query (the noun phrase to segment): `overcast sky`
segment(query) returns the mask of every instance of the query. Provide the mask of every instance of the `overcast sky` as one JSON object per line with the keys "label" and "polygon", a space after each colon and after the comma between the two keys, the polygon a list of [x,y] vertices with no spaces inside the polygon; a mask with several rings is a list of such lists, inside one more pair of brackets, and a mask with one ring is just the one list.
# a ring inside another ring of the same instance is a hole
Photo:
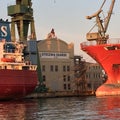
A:
{"label": "overcast sky", "polygon": [[[67,42],[68,43],[74,43],[75,53],[77,55],[82,55],[86,57],[86,56],[80,49],[80,43],[84,41],[86,41],[86,33],[93,27],[95,23],[95,19],[89,20],[88,21],[85,17],[94,13],[99,9],[103,1],[104,0],[32,0],[33,4],[34,15],[37,38],[39,40],[45,39],[47,34],[51,31],[52,28],[54,28],[56,33],[57,37]],[[112,16],[108,29],[107,33],[109,33],[110,37],[116,38],[120,37],[120,0],[116,0]],[[15,2],[15,0],[0,0],[0,12],[1,10],[0,18],[9,18],[7,15],[7,6]],[[104,7],[104,15],[106,16],[109,9],[110,2],[113,0],[107,0],[107,2],[105,6]],[[88,59],[90,58],[85,58]]]}

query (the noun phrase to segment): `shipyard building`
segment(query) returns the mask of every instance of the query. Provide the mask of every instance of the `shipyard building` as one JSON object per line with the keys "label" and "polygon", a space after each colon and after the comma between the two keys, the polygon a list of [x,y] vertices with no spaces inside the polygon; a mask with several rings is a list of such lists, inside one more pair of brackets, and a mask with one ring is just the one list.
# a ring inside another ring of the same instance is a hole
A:
{"label": "shipyard building", "polygon": [[42,82],[48,90],[52,92],[53,91],[80,91],[78,92],[96,91],[97,88],[102,84],[103,84],[103,81],[102,74],[103,76],[102,69],[98,63],[89,63],[84,60],[81,56],[74,56],[74,46],[72,43],[68,44],[62,40],[55,38],[49,38],[51,39],[46,39],[38,41],[38,48],[40,61],[42,76]]}
{"label": "shipyard building", "polygon": [[102,76],[102,68],[96,63],[89,63],[84,60],[83,57],[74,55],[74,44],[72,43],[69,44],[64,41],[60,39],[59,39],[55,36],[54,29],[53,30],[52,28],[51,33],[49,33],[46,39],[37,41],[39,57],[41,69],[42,70],[38,72],[41,72],[42,76],[41,83],[47,88],[49,92],[64,91],[72,91],[70,92],[79,91],[81,94],[81,92],[94,91],[103,83],[101,76]]}
{"label": "shipyard building", "polygon": [[103,72],[102,72],[103,70],[101,66],[97,63],[90,63],[85,61],[82,56],[74,56],[74,84],[75,82],[74,90],[78,92],[79,93],[91,92],[95,92],[98,87],[103,84],[104,81],[103,76]]}
{"label": "shipyard building", "polygon": [[71,91],[73,90],[74,72],[72,68],[73,68],[74,64],[74,47],[73,43],[68,44],[64,41],[55,37],[49,37],[46,39],[38,41],[38,49],[40,61],[41,66],[42,78],[43,83],[49,91]]}
{"label": "shipyard building", "polygon": [[87,83],[87,91],[96,91],[97,88],[104,83],[104,80],[103,75],[104,75],[102,67],[97,63],[85,63],[87,64],[87,68],[85,76],[85,79]]}

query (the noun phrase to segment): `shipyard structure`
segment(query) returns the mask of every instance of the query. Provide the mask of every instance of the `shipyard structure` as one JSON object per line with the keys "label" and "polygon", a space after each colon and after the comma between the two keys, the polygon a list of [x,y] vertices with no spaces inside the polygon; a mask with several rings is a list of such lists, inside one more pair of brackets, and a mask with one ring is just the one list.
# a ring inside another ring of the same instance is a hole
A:
{"label": "shipyard structure", "polygon": [[[96,89],[102,84],[103,84],[102,72],[102,68],[100,67],[98,63],[89,63],[84,60],[83,57],[74,55],[74,45],[73,43],[69,43],[69,44],[63,40],[60,39],[54,36],[49,36],[51,34],[48,34],[48,37],[46,39],[37,41],[39,57],[40,61],[41,71],[41,77],[42,75],[41,81],[40,81],[42,85],[47,88],[47,91],[48,93],[53,92],[58,92],[64,95],[65,92],[65,96],[69,94],[70,93],[72,93],[72,95],[77,95],[75,94],[81,95],[87,93],[88,95],[95,92]],[[53,32],[53,28],[52,31],[50,32]]]}
{"label": "shipyard structure", "polygon": [[[97,64],[98,65],[95,64],[92,66],[84,61],[83,62],[82,57],[74,55],[74,44],[72,43],[69,44],[62,40],[56,37],[54,30],[53,28],[49,34],[48,34],[46,39],[42,40],[38,40],[37,41],[36,36],[33,13],[32,4],[31,0],[16,0],[16,4],[8,6],[8,15],[11,16],[11,41],[15,42],[17,41],[16,37],[16,30],[18,31],[19,41],[22,43],[26,44],[27,47],[24,50],[24,56],[26,61],[31,61],[27,64],[32,64],[36,65],[37,63],[38,81],[38,85],[39,83],[38,89],[40,86],[40,90],[39,92],[45,88],[46,88],[45,91],[50,92],[50,91],[55,92],[59,91],[60,92],[70,92],[75,93],[73,92],[82,93],[88,91],[95,91],[97,87],[101,84],[102,84],[100,75],[101,76],[102,72],[95,73],[95,71],[99,70],[99,67],[93,67],[94,66],[100,66]],[[94,72],[93,68],[96,68]],[[88,69],[91,67],[92,69]],[[100,71],[102,70],[100,67]],[[100,77],[95,77],[98,76]]]}

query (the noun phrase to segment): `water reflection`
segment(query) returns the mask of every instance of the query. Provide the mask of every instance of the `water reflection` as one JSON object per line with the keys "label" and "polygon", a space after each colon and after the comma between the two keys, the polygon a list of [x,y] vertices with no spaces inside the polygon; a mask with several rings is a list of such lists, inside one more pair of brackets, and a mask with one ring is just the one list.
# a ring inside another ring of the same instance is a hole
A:
{"label": "water reflection", "polygon": [[0,102],[0,120],[105,120],[103,119],[110,120],[119,120],[120,118],[120,105],[119,100],[120,102],[120,96],[112,97],[114,96],[105,97],[101,97],[97,98],[94,96],[92,97],[80,97],[62,98],[53,98],[39,99],[35,99],[15,101],[10,101]]}
{"label": "water reflection", "polygon": [[107,119],[115,120],[119,120],[120,118],[120,96],[108,96],[110,97],[106,97],[99,99],[98,98],[98,103],[100,100],[101,105],[99,105],[96,107],[99,114],[102,115]]}
{"label": "water reflection", "polygon": [[[31,100],[27,100],[27,101],[22,100],[20,101],[10,101],[0,102],[0,120],[28,120],[26,119],[30,116],[28,115],[31,115],[33,111],[31,109],[34,108],[36,109],[34,110],[36,110],[37,106],[37,103]],[[32,120],[33,117],[34,119],[34,116],[32,116],[31,119]],[[34,111],[35,113],[36,111]]]}
{"label": "water reflection", "polygon": [[87,97],[69,98],[61,98],[51,99],[47,99],[43,102],[40,103],[42,103],[39,107],[40,109],[38,113],[36,114],[43,120],[106,120],[119,120],[120,118],[120,105],[119,100],[120,102],[120,96],[115,97],[113,96],[107,96],[105,97],[98,98],[94,97]]}

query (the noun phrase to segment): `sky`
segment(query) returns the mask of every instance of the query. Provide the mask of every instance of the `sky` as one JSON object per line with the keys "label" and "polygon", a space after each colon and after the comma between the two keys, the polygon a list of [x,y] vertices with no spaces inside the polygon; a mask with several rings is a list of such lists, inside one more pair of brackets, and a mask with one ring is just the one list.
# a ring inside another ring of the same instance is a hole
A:
{"label": "sky", "polygon": [[[42,40],[46,38],[47,34],[51,31],[52,28],[54,28],[57,38],[59,38],[64,41],[68,43],[74,43],[74,51],[75,55],[80,55],[88,61],[92,61],[92,59],[83,52],[80,49],[80,43],[86,41],[86,33],[93,27],[95,23],[95,19],[89,20],[86,19],[86,16],[91,15],[97,11],[100,7],[103,1],[104,0],[32,0],[34,13],[35,26],[37,38],[38,40]],[[120,29],[119,31],[120,25],[120,0],[116,0],[116,1],[111,19],[109,25],[107,33],[108,33],[111,38],[120,38]],[[16,1],[14,0],[0,0],[0,10],[1,12],[0,17],[4,19],[7,19],[7,17],[10,21],[10,17],[7,16],[7,6],[14,3]],[[106,16],[109,9],[109,6],[112,0],[107,0],[107,1],[103,9],[104,11],[104,15]]]}

